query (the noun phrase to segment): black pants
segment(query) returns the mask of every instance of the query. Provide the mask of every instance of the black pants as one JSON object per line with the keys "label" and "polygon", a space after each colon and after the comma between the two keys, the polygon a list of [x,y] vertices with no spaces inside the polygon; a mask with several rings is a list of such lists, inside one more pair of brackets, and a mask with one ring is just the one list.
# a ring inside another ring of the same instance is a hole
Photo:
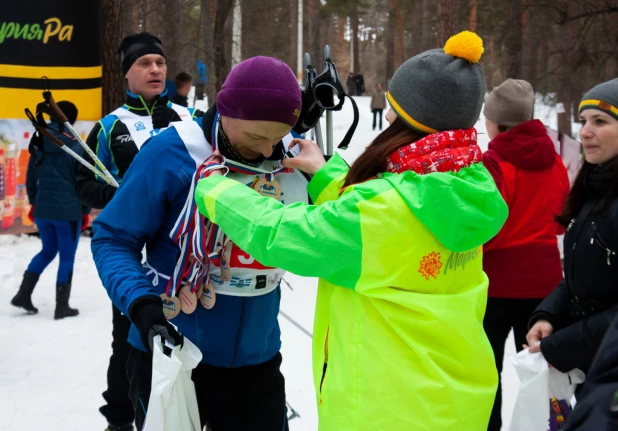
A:
{"label": "black pants", "polygon": [[112,304],[113,311],[112,350],[107,373],[107,390],[102,394],[107,404],[101,407],[100,411],[106,418],[108,423],[116,425],[128,423],[132,423],[134,419],[134,410],[133,405],[129,397],[129,382],[126,372],[126,366],[131,346],[127,341],[131,323],[129,319],[121,313],[119,309]]}
{"label": "black pants", "polygon": [[[542,300],[542,298],[534,299],[488,298],[487,308],[484,320],[484,328],[494,352],[497,369],[500,375],[502,369],[505,347],[505,343],[511,328],[513,328],[515,341],[515,347],[518,352],[524,349],[522,345],[526,343],[526,335],[528,331],[528,323],[529,317]],[[500,431],[502,425],[501,416],[501,405],[502,397],[500,380],[487,431]]]}
{"label": "black pants", "polygon": [[[201,363],[193,370],[192,379],[195,384],[196,394],[202,427],[207,424],[212,431],[288,431],[288,427],[285,397],[284,378],[280,371],[282,358],[279,352],[274,358],[262,364],[237,368],[229,368],[217,367]],[[142,428],[145,419],[151,389],[152,355],[133,348],[130,352],[127,367],[130,383],[130,396],[134,404],[136,413],[136,426],[138,430]]]}
{"label": "black pants", "polygon": [[375,130],[377,121],[376,122],[378,116],[379,119],[379,130],[382,130],[382,120],[383,114],[382,116],[383,110],[381,109],[374,109],[372,110],[373,114],[373,130]]}

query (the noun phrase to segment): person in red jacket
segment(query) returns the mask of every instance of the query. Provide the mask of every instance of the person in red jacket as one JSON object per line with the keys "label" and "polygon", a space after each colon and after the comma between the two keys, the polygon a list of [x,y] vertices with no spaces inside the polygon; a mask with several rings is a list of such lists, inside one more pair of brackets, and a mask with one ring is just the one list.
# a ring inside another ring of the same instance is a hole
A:
{"label": "person in red jacket", "polygon": [[[569,190],[569,182],[566,170],[544,125],[538,120],[533,119],[534,94],[531,84],[522,80],[509,79],[487,95],[484,108],[487,131],[491,140],[487,151],[483,154],[482,161],[491,174],[509,208],[509,216],[501,231],[484,246],[483,268],[489,279],[489,295],[484,324],[485,330],[494,351],[498,373],[502,370],[505,342],[512,327],[514,333],[516,349],[521,351],[528,329],[528,319],[537,306],[563,278],[557,236],[563,233],[554,218],[561,212]],[[501,385],[499,385],[488,429],[499,431],[501,427]]]}

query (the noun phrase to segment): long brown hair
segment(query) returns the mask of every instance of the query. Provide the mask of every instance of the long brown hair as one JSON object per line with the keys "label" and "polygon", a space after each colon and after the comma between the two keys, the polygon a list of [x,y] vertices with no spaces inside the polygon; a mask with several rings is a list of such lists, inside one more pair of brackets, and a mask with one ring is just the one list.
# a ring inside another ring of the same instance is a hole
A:
{"label": "long brown hair", "polygon": [[373,142],[367,147],[365,152],[352,164],[343,185],[344,188],[350,185],[361,183],[371,178],[384,171],[384,167],[388,156],[401,147],[426,136],[412,129],[408,126],[400,119],[396,118],[394,122],[375,138]]}
{"label": "long brown hair", "polygon": [[[576,177],[561,214],[555,218],[560,225],[567,227],[573,218],[575,219],[590,197],[586,189],[586,179],[589,174],[597,165],[589,163],[584,159],[582,166]],[[592,214],[599,214],[604,212],[612,201],[618,198],[618,156],[607,162],[613,179],[613,183],[604,197],[592,212]]]}

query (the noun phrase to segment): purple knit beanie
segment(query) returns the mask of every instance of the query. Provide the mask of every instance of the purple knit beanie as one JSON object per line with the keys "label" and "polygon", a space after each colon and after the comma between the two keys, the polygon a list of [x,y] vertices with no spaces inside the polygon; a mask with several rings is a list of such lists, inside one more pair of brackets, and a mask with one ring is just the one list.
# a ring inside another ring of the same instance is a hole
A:
{"label": "purple knit beanie", "polygon": [[294,74],[288,65],[277,59],[269,57],[259,56],[244,60],[231,71],[217,96],[217,110],[220,115],[231,118],[258,121],[271,121],[287,124],[291,127],[295,126],[300,115],[301,103],[301,90]]}

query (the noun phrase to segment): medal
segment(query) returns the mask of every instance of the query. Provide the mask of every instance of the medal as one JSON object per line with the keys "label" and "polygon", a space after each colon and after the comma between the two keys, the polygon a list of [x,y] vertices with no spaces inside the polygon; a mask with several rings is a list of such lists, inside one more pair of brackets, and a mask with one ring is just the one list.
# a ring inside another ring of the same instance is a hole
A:
{"label": "medal", "polygon": [[279,200],[281,196],[281,187],[279,183],[275,180],[273,175],[273,180],[269,182],[266,178],[262,178],[255,182],[252,186],[253,189],[263,196],[275,198],[275,199]]}
{"label": "medal", "polygon": [[185,284],[179,291],[179,297],[181,310],[186,314],[190,314],[194,312],[196,308],[197,304],[197,298],[196,293],[191,291],[191,287],[189,284]]}
{"label": "medal", "polygon": [[216,295],[215,290],[213,286],[209,284],[204,284],[203,288],[203,292],[199,299],[204,308],[209,309],[213,308],[215,304],[216,300]]}
{"label": "medal", "polygon": [[174,318],[179,314],[180,310],[180,301],[175,297],[170,298],[166,293],[162,293],[160,296],[162,300],[163,313],[168,321]]}

